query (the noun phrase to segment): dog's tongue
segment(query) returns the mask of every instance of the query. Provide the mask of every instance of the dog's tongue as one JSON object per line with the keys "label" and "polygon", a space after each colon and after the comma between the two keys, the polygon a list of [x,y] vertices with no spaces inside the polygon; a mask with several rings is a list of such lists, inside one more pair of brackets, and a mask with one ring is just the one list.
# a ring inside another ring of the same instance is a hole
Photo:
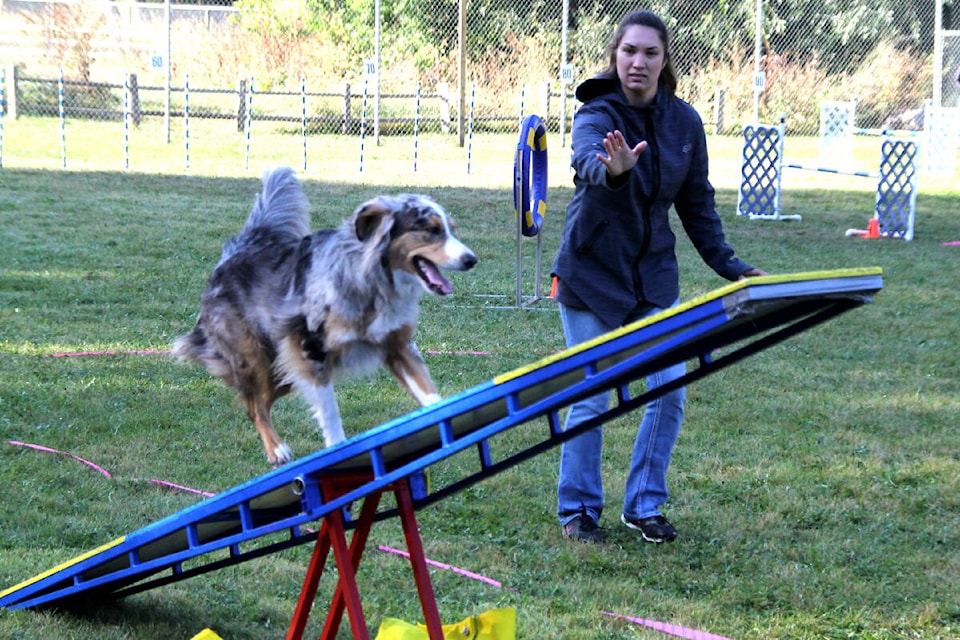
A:
{"label": "dog's tongue", "polygon": [[436,293],[444,296],[449,294],[453,291],[452,283],[442,275],[435,265],[426,261],[421,265],[422,272],[426,278],[429,288]]}

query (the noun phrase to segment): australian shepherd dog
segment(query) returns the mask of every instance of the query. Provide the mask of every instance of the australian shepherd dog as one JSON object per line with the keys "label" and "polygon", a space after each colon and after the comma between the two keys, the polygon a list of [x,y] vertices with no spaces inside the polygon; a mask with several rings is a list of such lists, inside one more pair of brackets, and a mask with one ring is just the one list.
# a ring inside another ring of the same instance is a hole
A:
{"label": "australian shepherd dog", "polygon": [[441,205],[422,195],[379,196],[360,205],[339,228],[310,232],[308,200],[292,169],[282,168],[264,174],[262,189],[240,234],[227,241],[202,297],[198,320],[192,331],[176,340],[172,351],[179,357],[195,361],[236,390],[260,436],[269,462],[277,466],[293,460],[292,452],[273,428],[270,413],[273,403],[294,389],[307,401],[329,447],[345,438],[332,383],[342,374],[365,374],[385,365],[412,397],[425,406],[441,399],[413,339],[420,296],[425,292],[442,296],[451,293],[452,285],[439,269],[467,271],[477,263],[477,257],[453,232],[451,219]]}

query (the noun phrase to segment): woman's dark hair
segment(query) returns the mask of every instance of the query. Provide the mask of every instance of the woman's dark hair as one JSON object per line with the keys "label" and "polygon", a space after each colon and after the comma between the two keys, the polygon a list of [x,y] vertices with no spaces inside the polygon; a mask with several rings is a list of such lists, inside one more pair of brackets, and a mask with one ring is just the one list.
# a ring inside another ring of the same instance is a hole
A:
{"label": "woman's dark hair", "polygon": [[670,47],[670,40],[667,27],[663,20],[656,14],[647,10],[640,10],[625,15],[621,20],[607,49],[609,64],[601,75],[617,78],[616,60],[617,56],[617,51],[626,32],[631,26],[642,26],[652,28],[658,32],[664,51],[664,64],[660,77],[672,97],[675,94],[678,82],[677,75],[672,63],[672,57]]}

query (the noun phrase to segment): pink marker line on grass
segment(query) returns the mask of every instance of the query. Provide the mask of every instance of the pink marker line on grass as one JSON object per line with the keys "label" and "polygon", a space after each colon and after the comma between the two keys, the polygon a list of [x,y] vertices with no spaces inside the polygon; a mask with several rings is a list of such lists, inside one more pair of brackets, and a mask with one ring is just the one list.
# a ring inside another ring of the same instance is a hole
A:
{"label": "pink marker line on grass", "polygon": [[168,488],[170,488],[206,497],[211,497],[216,494],[210,492],[199,490],[169,482],[156,479],[150,479],[146,482],[156,485]]}
{"label": "pink marker line on grass", "polygon": [[94,356],[117,355],[164,355],[172,353],[168,350],[157,350],[147,349],[145,350],[107,351],[92,351],[70,352],[52,354],[51,357],[60,358]]}
{"label": "pink marker line on grass", "polygon": [[723,636],[717,635],[702,631],[668,623],[607,612],[601,612],[601,614],[618,619],[621,619],[659,631],[665,634],[690,640],[731,640]]}
{"label": "pink marker line on grass", "polygon": [[97,471],[107,478],[112,478],[111,474],[101,467],[92,462],[70,453],[61,451],[47,447],[39,445],[16,441],[5,441],[6,444],[14,446],[24,447],[44,452],[52,453],[65,456],[80,462],[85,465]]}
{"label": "pink marker line on grass", "polygon": [[[504,588],[500,582],[479,574],[450,565],[438,562],[427,558],[426,563],[435,567],[453,572],[498,588]],[[388,553],[399,555],[409,559],[410,555],[408,552],[380,545],[378,550]]]}
{"label": "pink marker line on grass", "polygon": [[[45,446],[17,441],[5,441],[5,444],[27,448],[43,452],[51,453],[68,457],[81,463],[95,470],[108,479],[112,479],[112,474],[98,465],[90,461],[71,453],[58,450]],[[207,497],[211,497],[215,494],[160,480],[150,479],[145,482],[161,486],[191,493]]]}
{"label": "pink marker line on grass", "polygon": [[[114,351],[110,350],[102,351],[88,351],[68,352],[52,354],[50,357],[61,358],[80,357],[99,356],[122,355],[168,355],[172,352],[169,350],[162,350],[146,349],[144,350],[132,350]],[[426,350],[425,353],[431,355],[458,355],[481,356],[491,355],[490,352],[473,350],[459,350],[455,351],[437,350]]]}
{"label": "pink marker line on grass", "polygon": [[482,356],[491,355],[490,352],[482,351],[475,351],[471,350],[463,351],[448,351],[428,350],[424,352],[429,355],[459,355]]}

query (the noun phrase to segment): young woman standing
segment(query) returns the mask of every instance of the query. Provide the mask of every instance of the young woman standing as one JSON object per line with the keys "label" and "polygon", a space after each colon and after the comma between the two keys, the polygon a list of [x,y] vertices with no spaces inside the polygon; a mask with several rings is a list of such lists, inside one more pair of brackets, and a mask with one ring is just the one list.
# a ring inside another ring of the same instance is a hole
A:
{"label": "young woman standing", "polygon": [[[650,11],[637,11],[622,18],[609,48],[609,66],[602,74],[579,85],[575,94],[582,104],[573,121],[572,143],[575,192],[566,212],[564,231],[552,271],[558,280],[557,297],[567,345],[575,345],[679,303],[679,270],[668,212],[672,204],[686,233],[703,259],[717,274],[729,280],[766,274],[737,258],[725,238],[708,175],[706,139],[701,118],[692,106],[675,96],[677,78],[672,65],[667,28],[661,18]],[[685,393],[682,387],[647,404],[634,445],[621,521],[648,542],[673,541],[677,532],[659,510],[668,498],[666,475],[672,451],[681,427]],[[599,523],[604,504],[601,470],[602,426],[567,441],[562,447],[558,489],[558,516],[566,537],[585,542],[601,542],[605,539]],[[603,412],[608,408],[609,394],[602,394],[573,404],[566,419],[565,430]],[[648,376],[647,385],[651,389],[683,376],[685,363]]]}

